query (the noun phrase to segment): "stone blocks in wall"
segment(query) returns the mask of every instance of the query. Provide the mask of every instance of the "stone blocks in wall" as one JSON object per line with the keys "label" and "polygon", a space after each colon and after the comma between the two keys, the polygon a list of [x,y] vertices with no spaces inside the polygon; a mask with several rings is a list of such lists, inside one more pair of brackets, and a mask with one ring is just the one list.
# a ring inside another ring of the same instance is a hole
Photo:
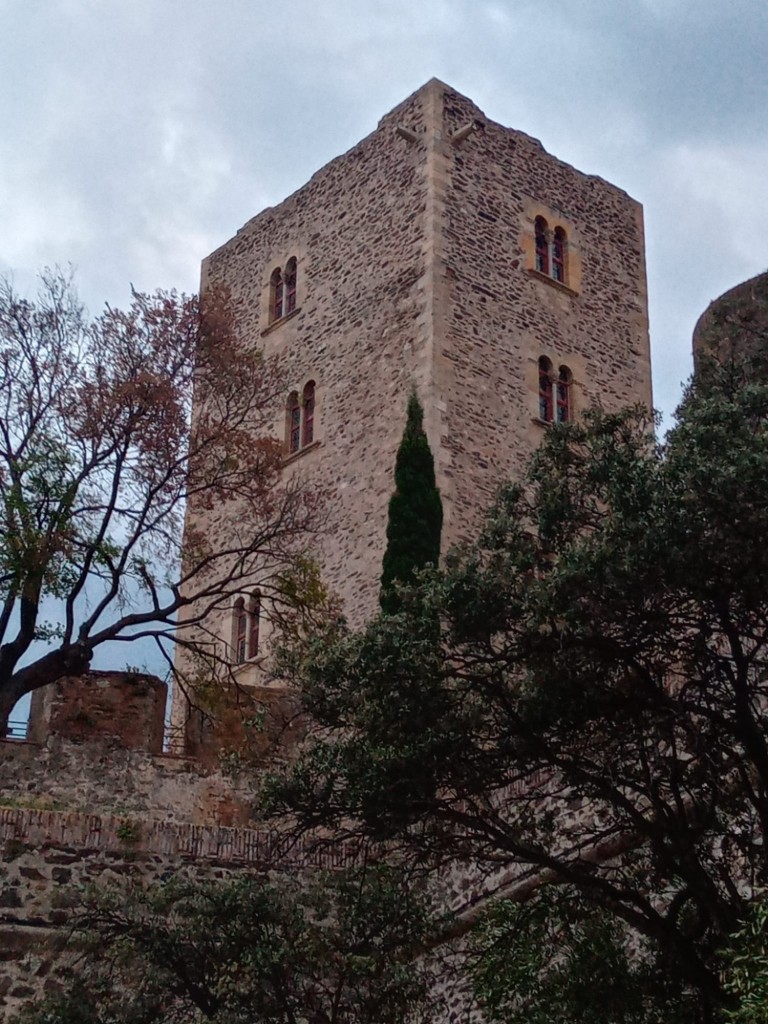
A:
{"label": "stone blocks in wall", "polygon": [[50,735],[81,742],[96,741],[118,747],[155,753],[162,752],[167,692],[167,686],[154,676],[139,673],[94,671],[78,677],[68,677],[33,693],[29,727],[29,740],[42,745]]}
{"label": "stone blocks in wall", "polygon": [[204,765],[215,766],[223,759],[233,755],[249,766],[265,766],[288,757],[305,736],[306,721],[300,713],[298,695],[285,690],[267,687],[233,686],[219,690],[216,696],[216,705],[209,710],[190,707],[185,730],[185,754]]}
{"label": "stone blocks in wall", "polygon": [[721,360],[736,359],[755,354],[768,340],[768,273],[764,273],[734,287],[712,302],[698,320],[693,333],[694,361],[702,351],[715,355]]}

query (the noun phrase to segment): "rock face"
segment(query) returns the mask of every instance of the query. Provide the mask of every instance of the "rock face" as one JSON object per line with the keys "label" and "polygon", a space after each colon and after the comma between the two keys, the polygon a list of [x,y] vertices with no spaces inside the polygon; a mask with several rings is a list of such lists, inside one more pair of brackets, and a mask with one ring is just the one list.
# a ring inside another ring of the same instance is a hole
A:
{"label": "rock face", "polygon": [[693,336],[694,361],[704,352],[717,355],[721,359],[739,359],[751,354],[759,343],[768,341],[768,271],[736,286],[711,302],[696,324]]}

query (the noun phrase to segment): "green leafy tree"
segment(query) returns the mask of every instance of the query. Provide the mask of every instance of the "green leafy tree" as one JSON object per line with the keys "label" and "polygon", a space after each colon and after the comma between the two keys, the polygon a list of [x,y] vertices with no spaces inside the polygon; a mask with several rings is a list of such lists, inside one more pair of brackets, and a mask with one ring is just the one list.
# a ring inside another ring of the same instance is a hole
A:
{"label": "green leafy tree", "polygon": [[527,902],[497,901],[481,918],[472,940],[471,971],[487,1017],[508,1024],[684,1024],[695,1017],[695,1002],[671,971],[658,971],[657,958],[647,940],[629,942],[630,931],[613,915],[583,899],[577,891],[567,886],[538,888]]}
{"label": "green leafy tree", "polygon": [[[96,318],[88,318],[66,276],[46,271],[36,300],[19,297],[8,280],[0,282],[0,735],[18,699],[62,677],[86,672],[95,651],[106,642],[142,639],[155,644],[170,666],[173,639],[188,651],[188,663],[212,676],[222,663],[205,625],[209,614],[231,607],[235,595],[259,587],[271,593],[273,581],[291,560],[315,513],[315,500],[295,485],[280,483],[281,447],[267,429],[284,387],[277,367],[241,343],[226,294],[211,288],[204,301],[171,293],[134,294],[127,310],[108,307]],[[222,518],[236,525],[214,531],[183,529],[186,508],[202,517],[213,508],[233,511]]]}
{"label": "green leafy tree", "polygon": [[81,949],[68,991],[22,1013],[16,1024],[188,1024],[209,1021],[219,1024],[252,1024],[256,1021],[278,1024],[377,1024],[384,1020],[397,1024],[419,1020],[426,1005],[427,974],[412,952],[423,940],[430,912],[421,888],[390,868],[370,867],[297,878],[273,875],[271,880],[242,877],[225,882],[197,883],[178,879],[157,888],[114,889],[89,897],[77,916],[72,942]]}
{"label": "green leafy tree", "polygon": [[[326,732],[284,777],[267,786],[273,806],[291,811],[304,829],[321,825],[394,842],[434,865],[462,861],[472,871],[494,870],[496,897],[523,903],[542,885],[568,886],[587,904],[611,918],[655,956],[655,969],[680,982],[692,1000],[690,1021],[712,1021],[735,1001],[722,982],[720,950],[748,913],[752,887],[766,885],[768,836],[768,432],[768,380],[764,358],[755,351],[743,362],[703,360],[663,445],[655,442],[651,417],[640,408],[613,415],[592,411],[582,422],[550,428],[523,484],[504,488],[477,543],[450,556],[444,570],[424,574],[400,616],[381,616],[357,634],[336,624],[293,659],[294,679]],[[467,906],[453,926],[454,933],[477,925],[477,907]]]}
{"label": "green leafy tree", "polygon": [[768,1024],[768,903],[762,892],[751,906],[743,924],[730,938],[723,952],[723,975],[725,989],[736,999],[736,1007],[727,1014],[727,1020],[737,1024]]}
{"label": "green leafy tree", "polygon": [[442,505],[435,479],[434,463],[428,440],[423,428],[423,410],[414,389],[409,396],[405,430],[396,456],[395,473],[395,492],[390,500],[388,512],[387,545],[384,555],[381,580],[380,603],[384,612],[393,613],[399,609],[401,601],[395,584],[409,584],[414,578],[414,574],[430,565],[436,566],[439,560],[442,523]]}

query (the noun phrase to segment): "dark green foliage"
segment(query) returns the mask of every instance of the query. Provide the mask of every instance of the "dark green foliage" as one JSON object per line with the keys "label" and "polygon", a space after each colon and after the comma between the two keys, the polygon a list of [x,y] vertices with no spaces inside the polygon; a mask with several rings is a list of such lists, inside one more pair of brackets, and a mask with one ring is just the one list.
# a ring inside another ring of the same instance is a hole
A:
{"label": "dark green foliage", "polygon": [[302,825],[330,824],[379,837],[397,837],[412,856],[434,862],[461,860],[569,886],[591,907],[644,946],[656,972],[680,984],[693,1001],[688,1020],[710,1022],[732,1001],[723,984],[719,951],[747,914],[752,886],[765,886],[768,874],[768,446],[768,379],[758,351],[747,364],[703,362],[663,446],[654,440],[652,418],[640,408],[614,414],[591,412],[580,422],[550,429],[523,485],[504,488],[476,545],[450,555],[443,570],[424,574],[397,616],[381,617],[356,634],[338,626],[293,657],[294,681],[304,688],[306,705],[329,730],[283,779],[270,785],[272,805],[293,810]]}
{"label": "dark green foliage", "polygon": [[734,1008],[726,1018],[733,1024],[768,1024],[768,901],[763,891],[753,903],[742,926],[730,938],[723,951],[725,987],[737,1002]]}
{"label": "dark green foliage", "polygon": [[395,472],[395,491],[389,503],[386,548],[381,579],[380,603],[383,611],[394,614],[401,607],[401,599],[394,584],[410,584],[418,571],[430,565],[437,566],[439,560],[442,523],[442,504],[436,483],[433,458],[423,426],[423,411],[414,389],[409,396],[406,425],[396,459]]}
{"label": "dark green foliage", "polygon": [[525,904],[498,902],[483,919],[473,941],[473,977],[488,1017],[509,1024],[687,1024],[695,1009],[673,974],[659,971],[646,942],[636,942],[632,950],[627,945],[628,932],[614,917],[584,901],[575,890],[543,887]]}
{"label": "dark green foliage", "polygon": [[203,884],[177,880],[155,888],[114,889],[88,898],[80,911],[74,938],[86,947],[74,973],[71,991],[23,1014],[16,1024],[181,1024],[209,1021],[219,1024],[294,1024],[298,1020],[328,1024],[419,1021],[426,998],[426,974],[412,952],[423,941],[428,919],[427,903],[418,886],[393,869],[378,867],[296,879],[284,876],[268,881],[243,876],[231,881]]}

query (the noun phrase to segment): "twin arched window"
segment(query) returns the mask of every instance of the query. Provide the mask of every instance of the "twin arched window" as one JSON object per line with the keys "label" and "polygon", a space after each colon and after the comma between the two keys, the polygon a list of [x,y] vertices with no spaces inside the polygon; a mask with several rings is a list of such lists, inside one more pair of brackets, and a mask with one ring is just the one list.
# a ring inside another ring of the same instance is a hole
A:
{"label": "twin arched window", "polygon": [[572,390],[573,377],[569,368],[562,364],[555,375],[552,362],[546,356],[541,356],[538,361],[539,401],[539,418],[545,422],[567,423],[573,420]]}
{"label": "twin arched window", "polygon": [[235,664],[242,664],[258,655],[261,606],[261,596],[259,591],[255,591],[249,598],[238,597],[233,608],[233,647]]}
{"label": "twin arched window", "polygon": [[539,215],[535,220],[535,270],[565,285],[567,277],[567,236],[565,230],[559,225],[552,232],[545,218]]}
{"label": "twin arched window", "polygon": [[269,322],[271,323],[293,312],[296,308],[297,280],[297,261],[295,257],[291,257],[286,264],[285,268],[278,267],[273,270],[270,279],[269,314]]}
{"label": "twin arched window", "polygon": [[295,391],[289,395],[287,406],[286,425],[287,441],[286,446],[288,454],[293,454],[312,444],[314,440],[315,381],[308,381],[304,386],[301,396]]}

